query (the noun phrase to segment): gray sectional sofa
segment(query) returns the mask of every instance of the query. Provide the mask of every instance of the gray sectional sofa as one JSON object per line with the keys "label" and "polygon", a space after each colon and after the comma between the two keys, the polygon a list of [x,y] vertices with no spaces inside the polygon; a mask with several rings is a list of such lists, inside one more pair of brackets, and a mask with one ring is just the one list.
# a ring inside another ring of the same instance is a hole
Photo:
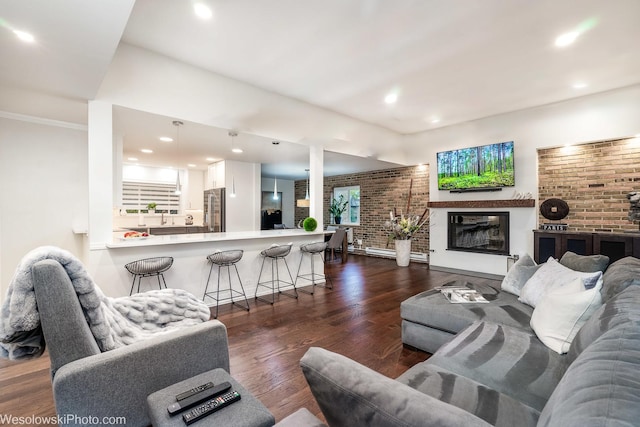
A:
{"label": "gray sectional sofa", "polygon": [[418,305],[441,296],[429,291],[403,302],[402,315],[421,322],[422,329],[403,324],[403,340],[422,349],[437,348],[429,359],[415,365],[394,381],[345,357],[319,348],[310,348],[300,362],[313,394],[330,426],[571,426],[625,426],[640,425],[640,259],[628,257],[613,264],[603,273],[600,292],[603,303],[577,332],[566,354],[560,354],[545,345],[528,324],[533,309],[519,302],[518,298],[496,289],[482,289],[483,293],[494,299],[488,304],[451,304],[438,298],[434,304],[421,305],[429,311],[420,314]]}

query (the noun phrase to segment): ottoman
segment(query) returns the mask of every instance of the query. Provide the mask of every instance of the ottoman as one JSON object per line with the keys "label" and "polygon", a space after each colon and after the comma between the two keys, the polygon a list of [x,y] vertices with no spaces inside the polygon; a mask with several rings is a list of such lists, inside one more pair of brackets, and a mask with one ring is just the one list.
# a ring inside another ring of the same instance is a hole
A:
{"label": "ottoman", "polygon": [[182,417],[183,413],[189,410],[170,416],[167,410],[168,406],[176,402],[176,395],[211,381],[216,385],[226,381],[232,385],[232,390],[236,390],[241,395],[241,399],[191,424],[193,427],[218,425],[222,426],[245,427],[272,427],[275,423],[275,419],[265,406],[228,374],[225,370],[219,368],[198,375],[155,392],[148,396],[147,403],[150,418],[153,426],[164,427],[185,427],[185,423]]}
{"label": "ottoman", "polygon": [[[455,304],[448,301],[439,290],[434,289],[422,292],[409,298],[401,303],[402,333],[402,343],[432,354],[441,346],[452,339],[459,332],[478,320],[484,320],[522,329],[532,334],[529,324],[533,308],[518,301],[517,296],[488,285],[465,282],[466,287],[478,290],[490,303],[475,303]],[[453,282],[446,285],[459,285],[459,282]]]}

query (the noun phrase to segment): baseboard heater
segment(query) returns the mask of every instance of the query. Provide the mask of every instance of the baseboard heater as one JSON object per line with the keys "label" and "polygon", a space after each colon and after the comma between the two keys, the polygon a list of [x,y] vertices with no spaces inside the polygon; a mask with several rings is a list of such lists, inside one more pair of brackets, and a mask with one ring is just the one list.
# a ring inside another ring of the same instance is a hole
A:
{"label": "baseboard heater", "polygon": [[[394,258],[395,260],[396,255],[396,251],[391,249],[380,248],[370,247],[365,247],[365,253],[368,254],[373,255],[390,258]],[[418,252],[411,252],[410,259],[416,261],[427,262],[427,254]]]}

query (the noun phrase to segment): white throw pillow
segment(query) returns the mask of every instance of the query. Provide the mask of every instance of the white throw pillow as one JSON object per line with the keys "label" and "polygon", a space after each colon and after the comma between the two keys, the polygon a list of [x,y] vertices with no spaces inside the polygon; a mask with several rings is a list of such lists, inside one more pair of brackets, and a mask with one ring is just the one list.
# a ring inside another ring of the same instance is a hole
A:
{"label": "white throw pillow", "polygon": [[560,354],[567,353],[574,338],[583,325],[602,304],[602,300],[600,292],[602,285],[602,279],[598,280],[593,288],[585,290],[583,280],[578,278],[562,287],[549,291],[540,301],[534,310],[530,321],[530,325],[538,337],[546,346]]}
{"label": "white throw pillow", "polygon": [[501,284],[501,289],[514,295],[519,296],[522,288],[525,284],[540,267],[528,254],[523,254],[518,260],[508,271]]}
{"label": "white throw pillow", "polygon": [[586,289],[592,287],[602,276],[601,272],[590,273],[578,272],[570,269],[562,265],[551,256],[533,275],[525,284],[521,290],[518,300],[535,308],[538,303],[545,294],[554,289],[556,289],[570,283],[577,278],[582,278]]}

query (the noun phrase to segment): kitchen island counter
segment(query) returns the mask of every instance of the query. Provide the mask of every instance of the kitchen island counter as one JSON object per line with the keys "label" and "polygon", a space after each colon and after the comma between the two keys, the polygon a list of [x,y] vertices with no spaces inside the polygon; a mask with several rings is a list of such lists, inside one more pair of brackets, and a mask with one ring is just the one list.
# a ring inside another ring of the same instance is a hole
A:
{"label": "kitchen island counter", "polygon": [[260,239],[281,238],[286,237],[296,238],[314,236],[319,240],[325,232],[321,230],[312,232],[308,232],[302,229],[280,229],[276,230],[245,231],[239,232],[219,232],[164,235],[156,236],[152,235],[144,238],[133,238],[125,239],[122,232],[115,232],[113,242],[106,245],[107,248],[112,249],[137,247],[148,246],[171,245],[194,243],[202,243],[223,242],[247,240]]}
{"label": "kitchen island counter", "polygon": [[[103,249],[97,249],[89,251],[91,275],[107,296],[116,297],[128,295],[131,289],[132,277],[123,266],[128,263],[140,259],[164,256],[174,257],[173,266],[164,274],[168,288],[177,288],[186,290],[199,297],[203,297],[211,265],[206,256],[218,251],[231,250],[244,250],[243,258],[236,264],[249,300],[254,296],[263,259],[261,252],[274,244],[281,245],[292,244],[292,250],[286,258],[294,282],[301,258],[300,245],[313,242],[324,241],[325,230],[317,230],[309,233],[302,229],[280,229],[274,230],[178,234],[154,236],[143,238],[123,239],[124,231],[114,232],[112,242],[108,242]],[[158,289],[158,282],[154,277],[143,279],[140,290]],[[312,271],[308,255],[300,268],[300,274],[308,274]],[[317,274],[323,272],[324,266],[319,257],[314,257],[314,269]],[[289,281],[288,272],[280,262],[279,277]],[[213,269],[209,291],[217,282],[217,268]],[[271,263],[265,263],[263,276],[271,277]],[[228,273],[223,270],[221,287],[227,288]],[[304,280],[300,280],[298,286],[307,286],[311,282]],[[234,289],[238,286],[236,279],[232,273]],[[262,286],[259,295],[265,291]]]}

